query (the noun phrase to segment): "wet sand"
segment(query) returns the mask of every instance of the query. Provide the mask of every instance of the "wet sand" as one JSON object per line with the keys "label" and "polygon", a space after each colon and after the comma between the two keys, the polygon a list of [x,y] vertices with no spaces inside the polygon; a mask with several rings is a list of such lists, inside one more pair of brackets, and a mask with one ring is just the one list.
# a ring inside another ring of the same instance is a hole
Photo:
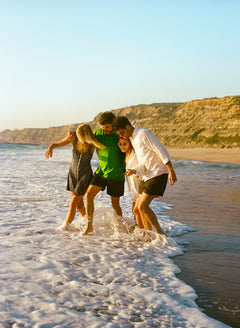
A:
{"label": "wet sand", "polygon": [[208,161],[225,162],[236,163],[240,163],[240,148],[227,149],[209,148],[188,148],[184,149],[176,148],[168,148],[171,158],[184,159],[201,160]]}
{"label": "wet sand", "polygon": [[197,303],[204,311],[207,315],[227,324],[232,327],[240,327],[240,269],[240,242],[239,238],[240,218],[240,204],[239,200],[240,190],[240,185],[237,183],[233,184],[231,181],[209,180],[194,182],[194,177],[191,178],[182,176],[178,176],[178,182],[172,187],[168,186],[164,196],[162,200],[174,206],[166,212],[173,220],[184,223],[198,230],[196,232],[188,233],[182,237],[191,243],[185,247],[187,251],[182,255],[172,259],[180,268],[182,272],[177,276],[181,279],[194,288],[198,295]]}

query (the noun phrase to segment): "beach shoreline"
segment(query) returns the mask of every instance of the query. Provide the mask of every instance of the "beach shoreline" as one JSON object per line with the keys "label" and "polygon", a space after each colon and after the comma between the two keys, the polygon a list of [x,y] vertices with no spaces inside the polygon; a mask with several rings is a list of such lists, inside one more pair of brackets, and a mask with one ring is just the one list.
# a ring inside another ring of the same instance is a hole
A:
{"label": "beach shoreline", "polygon": [[171,157],[175,159],[181,159],[196,160],[207,161],[222,162],[235,163],[240,164],[240,148],[230,148],[232,149],[226,148],[221,149],[217,148],[172,148],[168,147],[168,151],[169,151]]}
{"label": "beach shoreline", "polygon": [[[239,295],[240,291],[239,266],[240,253],[239,232],[240,219],[239,214],[239,196],[240,190],[238,168],[235,173],[229,169],[229,173],[224,174],[224,162],[234,163],[238,167],[236,160],[238,158],[237,149],[233,151],[229,149],[228,151],[217,150],[218,156],[207,158],[220,163],[215,165],[209,165],[209,171],[203,171],[200,177],[190,166],[188,171],[184,170],[176,163],[176,170],[178,181],[173,187],[168,185],[162,200],[173,206],[165,212],[172,220],[186,224],[197,230],[182,237],[189,243],[183,255],[175,257],[173,261],[181,270],[178,277],[194,288],[198,296],[197,303],[204,313],[234,328],[240,327],[240,306]],[[180,158],[190,156],[196,160],[205,160],[198,148],[191,154],[189,148]],[[175,153],[171,152],[174,159]],[[219,174],[215,175],[218,170]]]}

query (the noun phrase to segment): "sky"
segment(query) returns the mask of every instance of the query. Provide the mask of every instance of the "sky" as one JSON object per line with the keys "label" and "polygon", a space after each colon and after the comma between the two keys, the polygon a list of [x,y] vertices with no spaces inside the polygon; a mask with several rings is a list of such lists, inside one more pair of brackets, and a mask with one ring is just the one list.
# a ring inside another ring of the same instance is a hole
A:
{"label": "sky", "polygon": [[240,1],[236,0],[90,0],[43,0],[39,1],[25,0],[0,0],[0,131],[7,129],[44,128],[91,121],[99,112],[135,105],[168,102],[184,102],[196,99],[240,95],[240,44],[239,40],[240,30]]}

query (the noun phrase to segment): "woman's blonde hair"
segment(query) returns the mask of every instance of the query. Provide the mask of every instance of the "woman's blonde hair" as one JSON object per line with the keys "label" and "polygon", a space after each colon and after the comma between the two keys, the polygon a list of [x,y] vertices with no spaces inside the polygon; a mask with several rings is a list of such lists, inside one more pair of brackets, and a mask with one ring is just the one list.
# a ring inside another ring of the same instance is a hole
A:
{"label": "woman's blonde hair", "polygon": [[90,126],[91,125],[86,124],[83,124],[79,125],[76,131],[76,134],[79,141],[83,143],[86,143],[94,145],[97,148],[106,149],[106,147],[99,142],[95,137]]}

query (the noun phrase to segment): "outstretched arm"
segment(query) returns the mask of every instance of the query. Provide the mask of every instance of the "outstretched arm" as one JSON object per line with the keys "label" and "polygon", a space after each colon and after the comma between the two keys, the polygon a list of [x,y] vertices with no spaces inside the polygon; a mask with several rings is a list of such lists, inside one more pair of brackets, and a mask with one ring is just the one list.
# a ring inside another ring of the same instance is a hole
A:
{"label": "outstretched arm", "polygon": [[169,175],[169,180],[171,187],[176,181],[177,183],[177,177],[175,172],[172,166],[171,161],[170,161],[166,163],[167,169],[168,167]]}
{"label": "outstretched arm", "polygon": [[75,137],[75,133],[73,132],[69,132],[67,136],[63,139],[59,141],[49,145],[49,146],[45,153],[46,158],[52,157],[53,149],[65,146],[69,144],[74,142]]}

